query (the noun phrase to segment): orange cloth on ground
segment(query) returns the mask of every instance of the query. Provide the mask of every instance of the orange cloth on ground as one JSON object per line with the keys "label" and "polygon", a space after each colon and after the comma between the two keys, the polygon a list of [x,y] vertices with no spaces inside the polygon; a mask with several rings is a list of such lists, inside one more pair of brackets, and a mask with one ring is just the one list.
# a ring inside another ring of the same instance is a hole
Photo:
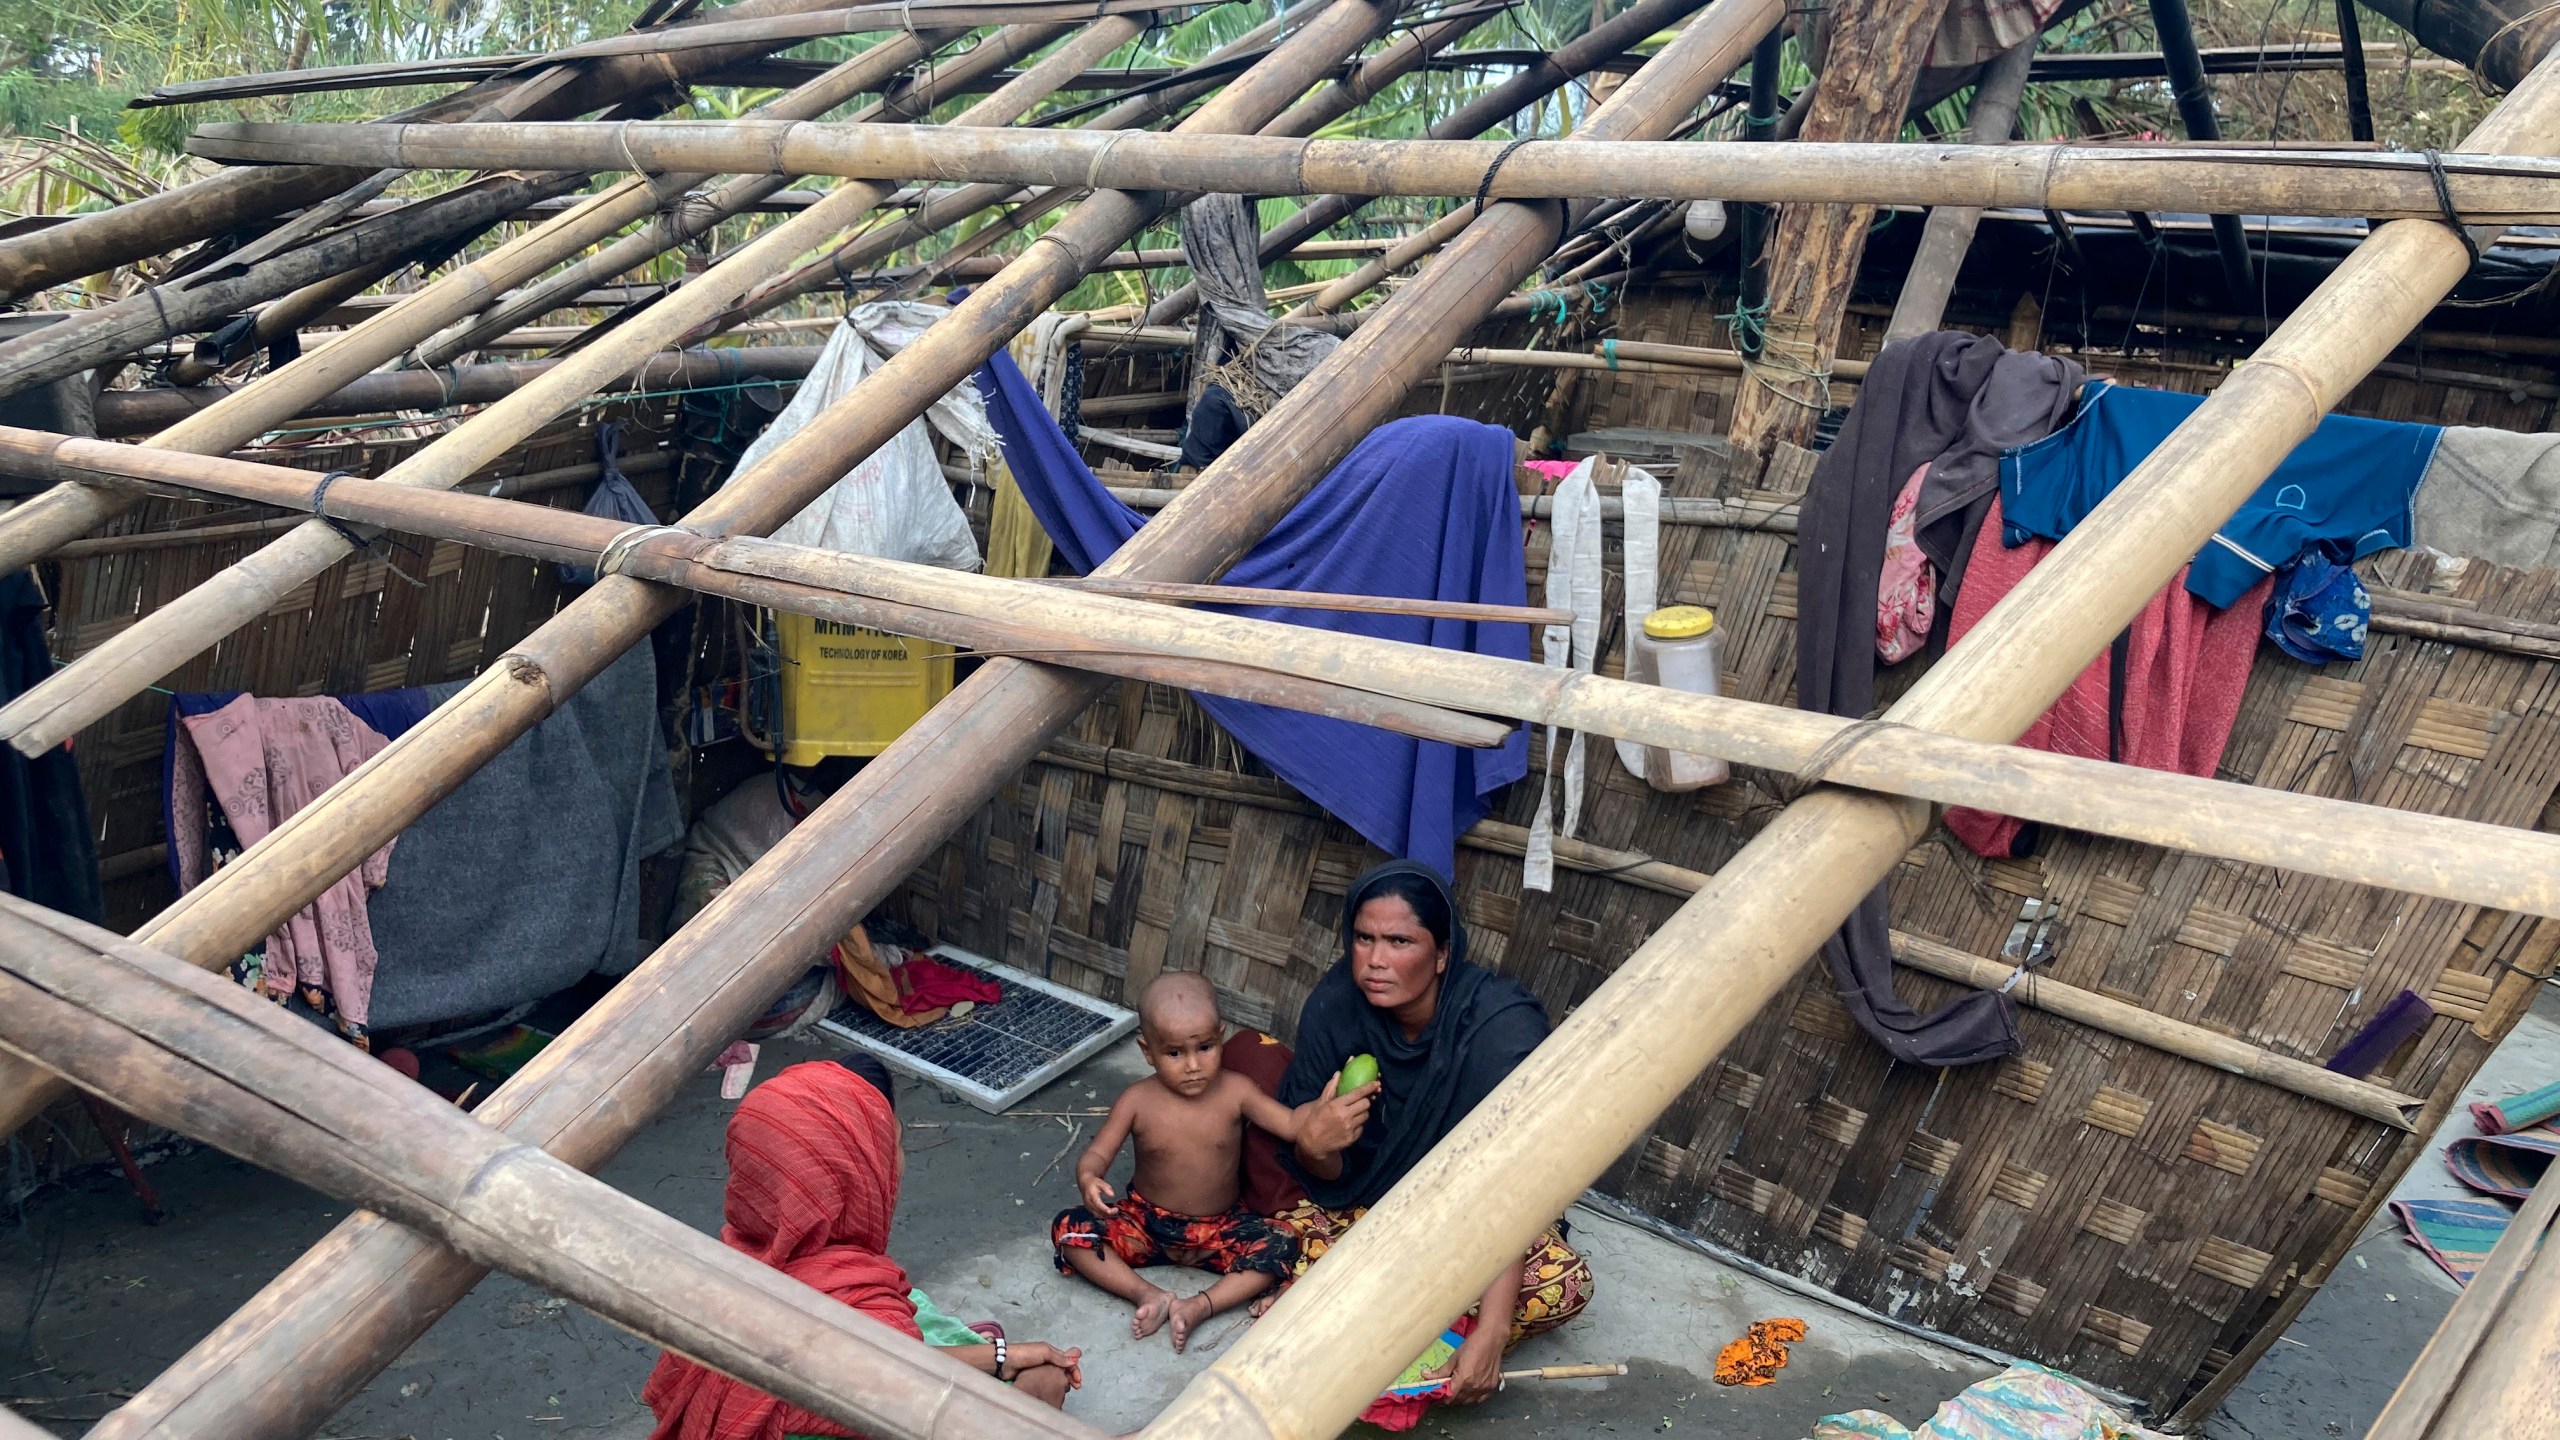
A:
{"label": "orange cloth on ground", "polygon": [[916,1028],[942,1020],[949,1012],[948,1005],[911,1011],[906,1008],[903,988],[888,964],[880,958],[865,930],[858,924],[845,939],[834,947],[831,954],[842,988],[888,1024],[901,1028]]}
{"label": "orange cloth on ground", "polygon": [[1804,1340],[1808,1329],[1801,1319],[1781,1318],[1752,1323],[1745,1336],[1724,1346],[1717,1356],[1714,1378],[1720,1385],[1758,1386],[1772,1383],[1776,1372],[1788,1364],[1787,1344]]}
{"label": "orange cloth on ground", "polygon": [[[912,1338],[921,1338],[905,1272],[884,1254],[903,1170],[897,1119],[879,1090],[837,1063],[821,1061],[793,1065],[750,1091],[728,1124],[726,1147],[731,1172],[724,1197],[723,1242]],[[672,1353],[662,1356],[641,1397],[658,1418],[651,1440],[778,1440],[784,1434],[846,1436],[852,1431]]]}

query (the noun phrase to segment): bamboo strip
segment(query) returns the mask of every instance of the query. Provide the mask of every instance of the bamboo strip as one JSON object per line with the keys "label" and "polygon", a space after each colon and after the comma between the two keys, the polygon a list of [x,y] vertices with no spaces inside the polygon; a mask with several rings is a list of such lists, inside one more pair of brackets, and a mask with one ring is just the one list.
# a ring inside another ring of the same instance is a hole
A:
{"label": "bamboo strip", "polygon": [[[599,1164],[707,1062],[717,1037],[733,1036],[850,924],[841,907],[862,909],[973,810],[1006,769],[988,752],[1063,723],[1033,705],[975,709],[942,705],[907,733],[890,762],[873,764],[481,1107],[479,1118],[541,1143],[573,1165]],[[630,646],[674,608],[675,596],[624,577],[607,577],[399,741],[152,923],[163,949],[186,945],[190,962],[213,964],[236,933],[255,939],[374,849]],[[206,1439],[305,1433],[477,1283],[479,1267],[378,1216],[359,1214],[92,1433],[99,1438],[177,1432]],[[1121,245],[1151,213],[1145,202],[1108,191],[1064,218],[1027,257],[882,368],[758,469],[735,477],[691,522],[726,529],[771,527],[896,433],[1076,281],[1084,263]],[[1385,25],[1394,7],[1355,0],[1312,0],[1288,17],[1297,29],[1184,122],[1195,130],[1241,130],[1266,121]],[[897,759],[946,735],[971,765],[952,774]],[[1065,673],[999,659],[980,670],[1044,676]],[[28,1101],[23,1074],[0,1088],[12,1105]],[[1065,685],[1056,698],[1071,716],[1081,685]],[[1208,565],[1152,578],[1207,579]]]}
{"label": "bamboo strip", "polygon": [[[1638,141],[1584,144],[1567,141],[1341,140],[1253,136],[1220,143],[1179,135],[1129,134],[1124,140],[1084,131],[1007,132],[962,126],[851,126],[740,120],[446,125],[208,123],[193,133],[190,152],[227,162],[319,161],[416,168],[555,165],[892,179],[909,175],[1030,186],[1089,185],[1267,194],[1472,195],[1507,149],[1488,191],[1498,198],[1572,198],[1602,193],[1640,199],[1876,203],[2105,210],[2171,210],[2234,205],[2259,213],[2433,217],[2443,213],[2425,157],[2376,152],[2108,147]],[[2476,224],[2512,224],[2560,218],[2560,172],[2540,160],[2468,153],[2441,157],[2456,211]]]}
{"label": "bamboo strip", "polygon": [[[393,483],[440,489],[459,482],[663,346],[717,315],[758,281],[860,218],[896,187],[867,181],[846,185],[764,233],[694,280],[398,464],[380,478]],[[31,756],[61,742],[265,611],[354,548],[346,537],[316,520],[230,567],[184,596],[137,621],[0,709],[0,736]],[[1031,73],[1041,78],[982,99],[959,118],[1001,124],[1017,118],[1041,97],[1038,92],[1082,70],[1082,62],[1052,66],[1045,61]],[[1124,40],[1139,27],[1127,18],[1111,17],[1094,23]]]}
{"label": "bamboo strip", "polygon": [[507,1137],[357,1051],[220,978],[12,896],[3,898],[0,916],[0,1048],[60,1067],[121,1109],[428,1232],[480,1261],[580,1303],[615,1324],[863,1433],[915,1437],[1002,1435],[1096,1440],[1100,1433],[585,1175],[534,1147]]}
{"label": "bamboo strip", "polygon": [[[176,423],[149,443],[158,448],[212,454],[227,452],[350,385],[448,324],[477,311],[507,291],[656,210],[661,196],[651,183],[637,177],[620,182],[470,264],[461,265],[328,343]],[[0,515],[0,572],[21,568],[94,529],[117,513],[111,496],[74,488],[53,490]],[[915,37],[900,37],[875,47],[771,103],[769,113],[788,116],[820,115],[860,91],[879,84],[928,53]]]}
{"label": "bamboo strip", "polygon": [[[1355,1416],[1397,1366],[1599,1175],[1793,977],[1827,934],[1897,865],[1928,823],[1922,807],[1820,789],[1786,808],[1638,950],[1247,1334],[1160,1417],[1151,1431],[1165,1440],[1318,1434]],[[1886,716],[1888,721],[1997,741],[2018,736],[2355,382],[2445,295],[2468,267],[2467,245],[2440,223],[2417,221],[2380,226],[2245,363]],[[2560,62],[2545,62],[2465,143],[2479,152],[2547,151],[2560,136]],[[1324,1320],[1359,1314],[1356,1332]]]}

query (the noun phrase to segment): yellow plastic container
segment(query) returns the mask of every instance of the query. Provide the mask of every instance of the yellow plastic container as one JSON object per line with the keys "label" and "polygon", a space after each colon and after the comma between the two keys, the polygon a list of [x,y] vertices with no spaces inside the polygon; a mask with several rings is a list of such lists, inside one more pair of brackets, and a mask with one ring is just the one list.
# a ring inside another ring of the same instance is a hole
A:
{"label": "yellow plastic container", "polygon": [[809,766],[828,756],[870,757],[880,753],[953,688],[953,647],[943,643],[898,636],[874,629],[786,613],[775,615],[781,668],[781,764]]}

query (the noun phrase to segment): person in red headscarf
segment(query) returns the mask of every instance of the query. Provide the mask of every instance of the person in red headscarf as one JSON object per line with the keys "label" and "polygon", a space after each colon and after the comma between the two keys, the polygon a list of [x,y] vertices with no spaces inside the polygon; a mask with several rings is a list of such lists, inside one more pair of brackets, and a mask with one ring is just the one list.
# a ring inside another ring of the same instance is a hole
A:
{"label": "person in red headscarf", "polygon": [[[911,1337],[921,1337],[905,1271],[885,1253],[903,1170],[900,1127],[890,1100],[887,1075],[868,1057],[793,1065],[751,1091],[728,1122],[726,1147],[731,1172],[725,1192],[723,1242]],[[787,1436],[848,1436],[855,1432],[673,1353],[666,1353],[642,1392],[658,1421],[651,1440],[776,1440]],[[1056,1406],[1080,1383],[1080,1352],[1037,1342],[946,1347],[944,1353]]]}

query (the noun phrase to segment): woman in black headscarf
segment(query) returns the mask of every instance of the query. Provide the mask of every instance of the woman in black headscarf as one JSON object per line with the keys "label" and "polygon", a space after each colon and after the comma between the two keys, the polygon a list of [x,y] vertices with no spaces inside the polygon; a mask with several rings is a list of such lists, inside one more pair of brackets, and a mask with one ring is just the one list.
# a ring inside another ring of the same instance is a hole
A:
{"label": "woman in black headscarf", "polygon": [[[1381,1078],[1310,1112],[1291,1156],[1311,1199],[1286,1217],[1304,1238],[1302,1273],[1544,1040],[1550,1027],[1541,1002],[1520,983],[1467,962],[1467,937],[1442,878],[1417,861],[1395,861],[1362,874],[1345,897],[1342,959],[1320,980],[1301,1011],[1294,1057],[1278,1096],[1292,1107],[1330,1093],[1346,1060],[1360,1054],[1375,1056]],[[1565,1323],[1589,1302],[1593,1281],[1587,1262],[1566,1244],[1561,1220],[1486,1289],[1478,1314],[1510,1316],[1509,1325],[1479,1325],[1451,1365],[1451,1399],[1472,1404],[1498,1389],[1501,1354],[1513,1343]]]}

